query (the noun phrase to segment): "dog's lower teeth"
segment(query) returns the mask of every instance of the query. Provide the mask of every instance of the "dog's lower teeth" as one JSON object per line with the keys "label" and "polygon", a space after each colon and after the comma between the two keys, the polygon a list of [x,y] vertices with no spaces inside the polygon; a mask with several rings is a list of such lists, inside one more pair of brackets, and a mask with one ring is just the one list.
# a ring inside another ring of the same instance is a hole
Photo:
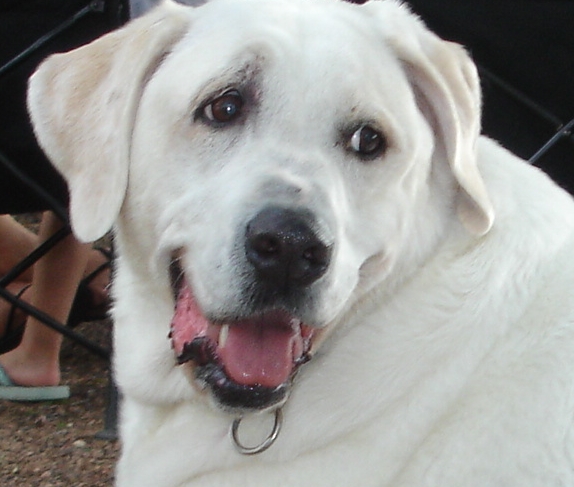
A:
{"label": "dog's lower teeth", "polygon": [[290,326],[294,329],[300,327],[302,323],[301,320],[300,320],[296,318],[292,318],[289,323]]}
{"label": "dog's lower teeth", "polygon": [[226,343],[228,337],[229,331],[229,325],[222,325],[221,328],[219,336],[219,347],[224,347]]}

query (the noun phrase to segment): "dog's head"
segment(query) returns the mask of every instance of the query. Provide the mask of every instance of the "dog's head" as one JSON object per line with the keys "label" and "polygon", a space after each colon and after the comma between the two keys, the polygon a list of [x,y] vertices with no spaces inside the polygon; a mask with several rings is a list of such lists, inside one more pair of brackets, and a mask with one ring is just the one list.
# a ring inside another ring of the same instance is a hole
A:
{"label": "dog's head", "polygon": [[[133,361],[170,363],[172,369],[192,371],[195,381],[208,388],[221,406],[230,410],[265,409],[284,402],[296,373],[372,286],[396,286],[426,260],[456,217],[472,234],[483,235],[492,225],[493,212],[477,167],[475,145],[479,133],[480,99],[475,68],[461,48],[436,38],[403,6],[391,0],[355,5],[335,0],[213,0],[195,10],[166,2],[149,14],[81,49],[47,59],[30,81],[29,107],[40,143],[70,184],[72,225],[80,240],[97,239],[117,221],[120,240],[119,276],[130,274],[119,286],[134,286],[130,291],[117,290],[119,315],[123,299],[159,309],[139,317],[166,335],[171,329],[171,351],[165,338],[156,348],[131,351]],[[133,297],[139,288],[153,294]]]}

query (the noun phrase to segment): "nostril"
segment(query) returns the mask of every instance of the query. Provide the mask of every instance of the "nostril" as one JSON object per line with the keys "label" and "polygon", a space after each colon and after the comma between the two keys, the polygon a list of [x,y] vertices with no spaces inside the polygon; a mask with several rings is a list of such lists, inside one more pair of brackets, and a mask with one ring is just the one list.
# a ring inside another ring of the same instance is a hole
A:
{"label": "nostril", "polygon": [[258,234],[256,233],[246,240],[246,254],[248,259],[256,270],[261,273],[267,275],[277,274],[281,272],[282,251],[282,244],[279,238],[266,234]]}
{"label": "nostril", "polygon": [[292,279],[297,280],[302,284],[310,284],[322,276],[326,271],[330,261],[331,249],[329,246],[317,243],[303,250],[300,256],[296,261],[292,262],[291,269]]}
{"label": "nostril", "polygon": [[319,244],[306,249],[303,253],[303,258],[308,261],[310,265],[324,265],[328,263],[330,256],[330,247],[325,245]]}
{"label": "nostril", "polygon": [[281,252],[281,244],[279,238],[275,236],[266,234],[256,235],[252,240],[251,245],[253,250],[257,253],[263,257],[272,257],[276,255]]}

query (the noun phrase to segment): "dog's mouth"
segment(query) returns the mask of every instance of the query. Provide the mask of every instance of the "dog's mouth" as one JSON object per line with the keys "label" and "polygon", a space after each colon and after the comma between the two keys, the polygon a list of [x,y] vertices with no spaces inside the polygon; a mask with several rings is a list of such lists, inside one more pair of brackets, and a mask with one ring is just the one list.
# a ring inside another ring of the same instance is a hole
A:
{"label": "dog's mouth", "polygon": [[292,382],[300,366],[308,361],[316,329],[306,325],[298,318],[281,309],[275,309],[230,322],[214,323],[208,320],[200,309],[187,280],[181,276],[175,285],[174,291],[176,298],[175,310],[171,325],[170,337],[179,365],[191,363],[195,379],[202,388],[208,387],[220,406],[230,411],[262,410],[279,406],[285,402],[289,394]]}

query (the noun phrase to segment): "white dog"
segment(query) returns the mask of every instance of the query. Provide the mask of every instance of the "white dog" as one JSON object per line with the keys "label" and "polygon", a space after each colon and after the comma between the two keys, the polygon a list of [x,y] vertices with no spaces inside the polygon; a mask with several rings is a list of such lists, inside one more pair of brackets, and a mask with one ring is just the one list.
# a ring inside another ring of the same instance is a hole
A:
{"label": "white dog", "polygon": [[115,370],[124,398],[121,419],[122,454],[117,471],[118,487],[264,487],[574,486],[574,201],[543,174],[480,135],[480,92],[475,68],[461,47],[438,39],[404,6],[392,0],[355,5],[338,0],[214,0],[196,9],[166,2],[147,15],[85,47],[49,58],[31,79],[29,105],[40,143],[70,184],[72,224],[79,238],[90,242],[115,226],[118,255],[115,285]]}

